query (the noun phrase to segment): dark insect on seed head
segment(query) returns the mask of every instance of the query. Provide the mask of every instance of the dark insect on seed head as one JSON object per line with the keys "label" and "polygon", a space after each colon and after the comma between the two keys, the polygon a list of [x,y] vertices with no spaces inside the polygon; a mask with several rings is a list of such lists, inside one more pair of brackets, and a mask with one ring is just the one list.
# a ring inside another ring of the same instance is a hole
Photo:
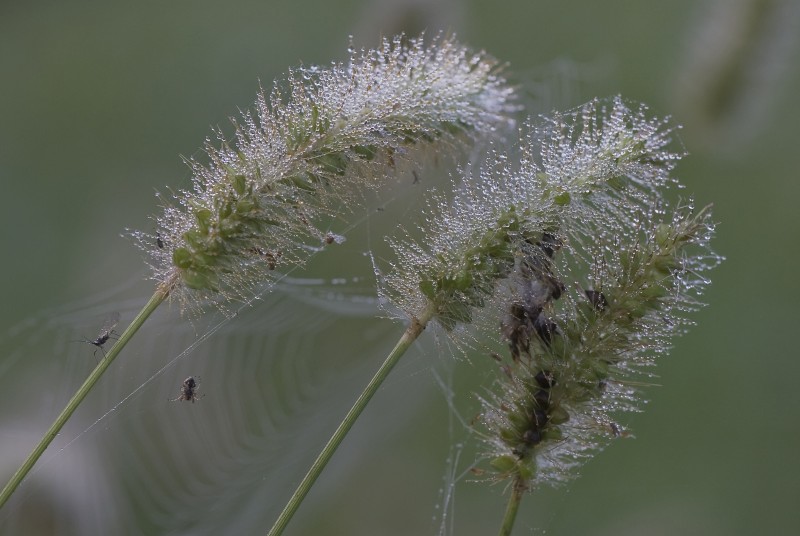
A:
{"label": "dark insect on seed head", "polygon": [[277,250],[274,254],[268,252],[263,254],[263,258],[267,264],[268,269],[271,271],[275,269],[278,263],[282,256],[282,252]]}
{"label": "dark insect on seed head", "polygon": [[542,438],[541,430],[536,429],[530,429],[525,431],[522,435],[522,439],[525,444],[530,445],[535,445],[541,442]]}
{"label": "dark insect on seed head", "polygon": [[551,278],[551,286],[552,284],[551,292],[551,296],[553,300],[559,300],[566,288],[564,284],[560,281],[555,278]]}
{"label": "dark insect on seed head", "polygon": [[534,329],[540,339],[545,345],[549,346],[553,340],[553,336],[559,332],[557,324],[542,314],[540,314],[536,319],[534,323]]}
{"label": "dark insect on seed head", "polygon": [[622,437],[626,438],[631,437],[631,433],[616,423],[612,422],[608,424],[614,437]]}
{"label": "dark insect on seed head", "polygon": [[554,256],[555,252],[559,250],[563,245],[562,241],[553,234],[547,232],[543,233],[542,238],[537,244],[540,248],[551,260]]}
{"label": "dark insect on seed head", "polygon": [[592,305],[596,311],[603,311],[608,305],[606,298],[602,292],[595,290],[590,289],[584,291],[586,296],[588,300]]}
{"label": "dark insect on seed head", "polygon": [[554,375],[551,371],[542,370],[537,373],[534,377],[535,380],[540,387],[544,389],[550,389],[556,384],[556,380]]}
{"label": "dark insect on seed head", "polygon": [[550,404],[550,394],[548,390],[544,389],[538,389],[534,394],[534,400],[538,409],[546,409]]}
{"label": "dark insect on seed head", "polygon": [[538,409],[534,409],[532,416],[532,424],[538,428],[542,427],[546,425],[549,419],[547,412],[541,409],[536,408]]}
{"label": "dark insect on seed head", "polygon": [[248,248],[249,253],[260,256],[265,262],[267,266],[270,271],[275,269],[279,260],[280,260],[282,256],[282,252],[279,250],[274,252],[268,251],[264,251],[262,248],[255,246]]}

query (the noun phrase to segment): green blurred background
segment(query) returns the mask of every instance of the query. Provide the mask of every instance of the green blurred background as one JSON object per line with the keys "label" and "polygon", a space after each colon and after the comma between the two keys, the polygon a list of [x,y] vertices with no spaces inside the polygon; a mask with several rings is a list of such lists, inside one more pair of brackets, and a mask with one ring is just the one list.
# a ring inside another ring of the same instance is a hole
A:
{"label": "green blurred background", "polygon": [[[637,439],[617,441],[583,468],[582,476],[565,488],[537,490],[524,501],[514,534],[796,534],[800,523],[800,399],[796,393],[800,366],[795,343],[799,286],[794,266],[800,234],[797,164],[800,80],[798,2],[755,0],[701,2],[412,0],[256,2],[246,1],[86,2],[3,2],[0,6],[0,223],[3,257],[0,280],[0,475],[4,482],[95,364],[92,347],[69,342],[94,335],[105,314],[117,309],[128,322],[152,290],[139,253],[121,234],[125,228],[153,231],[154,189],[188,187],[189,174],[179,155],[194,156],[212,129],[251,105],[260,83],[267,89],[291,67],[345,59],[349,34],[358,46],[375,46],[380,35],[442,29],[510,64],[506,73],[522,90],[529,113],[574,106],[592,97],[622,94],[686,125],[680,134],[690,154],[677,173],[699,204],[714,203],[718,232],[714,248],[728,259],[716,272],[697,325],[662,362],[645,413],[623,417]],[[371,264],[364,251],[384,248],[382,238],[414,205],[402,192],[391,199],[395,211],[370,216],[350,234],[342,249],[316,257],[297,283],[268,295],[185,357],[160,370],[219,319],[212,314],[186,323],[175,306],[157,313],[68,425],[33,476],[0,514],[0,534],[263,534],[338,420],[401,332],[402,325],[377,317]],[[445,534],[495,534],[504,504],[503,487],[468,482],[470,440],[456,416],[469,420],[478,407],[470,393],[491,381],[495,371],[478,355],[469,363],[447,357],[447,343],[428,335],[391,377],[331,464],[285,534],[411,535],[439,533],[445,517]],[[203,399],[194,405],[169,403],[188,374],[201,375]],[[327,278],[321,286],[310,285],[310,277]]]}

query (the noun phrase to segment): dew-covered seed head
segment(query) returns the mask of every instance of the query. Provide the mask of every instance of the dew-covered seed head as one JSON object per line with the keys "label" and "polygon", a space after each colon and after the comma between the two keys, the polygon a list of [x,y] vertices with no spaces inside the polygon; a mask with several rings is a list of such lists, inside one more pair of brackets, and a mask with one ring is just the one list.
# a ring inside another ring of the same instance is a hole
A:
{"label": "dew-covered seed head", "polygon": [[664,120],[647,118],[644,106],[629,107],[619,97],[608,102],[594,101],[568,114],[559,114],[529,128],[521,140],[521,163],[499,150],[490,155],[479,169],[467,170],[454,198],[433,201],[420,243],[409,237],[391,242],[398,259],[384,278],[384,296],[411,319],[433,306],[436,321],[462,347],[478,339],[480,349],[500,342],[507,345],[510,358],[501,365],[502,374],[495,391],[484,397],[482,419],[487,456],[494,479],[513,478],[527,488],[536,484],[561,482],[574,475],[574,469],[614,437],[623,435],[613,416],[640,408],[639,386],[647,382],[655,357],[667,352],[673,339],[691,323],[687,315],[700,306],[699,295],[708,281],[703,274],[721,261],[708,247],[713,230],[709,208],[695,211],[691,202],[672,207],[666,199],[665,190],[676,183],[670,172],[681,154],[669,148],[672,127]]}
{"label": "dew-covered seed head", "polygon": [[[527,307],[532,310],[558,298],[564,284],[550,269],[552,260],[568,240],[594,240],[603,238],[595,233],[608,220],[621,220],[633,226],[631,207],[660,202],[662,189],[673,181],[669,173],[681,153],[673,152],[668,146],[673,128],[664,120],[647,118],[645,106],[630,107],[617,97],[607,102],[595,100],[569,113],[555,115],[528,125],[519,142],[520,164],[512,164],[513,156],[496,148],[478,168],[465,169],[454,199],[436,198],[431,202],[422,231],[426,243],[420,244],[411,238],[390,240],[398,259],[386,276],[384,292],[388,300],[410,317],[418,316],[432,303],[437,311],[436,321],[447,330],[472,322],[474,314],[495,292],[498,281],[533,270],[540,277],[528,278]],[[540,331],[546,339],[554,329],[542,322]],[[590,226],[590,232],[579,232]]]}
{"label": "dew-covered seed head", "polygon": [[245,298],[275,270],[304,263],[313,247],[339,243],[326,229],[330,222],[357,208],[364,190],[380,186],[394,171],[397,159],[413,158],[420,150],[448,151],[473,139],[493,136],[510,125],[513,91],[499,74],[497,62],[482,53],[473,53],[450,38],[434,39],[427,45],[422,38],[406,40],[399,36],[375,50],[352,52],[348,62],[324,68],[312,67],[293,70],[286,81],[275,85],[270,94],[260,93],[254,109],[234,121],[235,133],[231,140],[218,131],[216,141],[206,140],[206,161],[189,160],[193,172],[192,189],[178,192],[172,200],[163,200],[165,213],[156,219],[156,234],[133,233],[149,256],[155,279],[174,293],[187,297]]}
{"label": "dew-covered seed head", "polygon": [[[552,313],[560,328],[558,345],[541,345],[504,367],[496,388],[483,402],[482,420],[486,449],[493,471],[491,479],[520,478],[528,485],[561,483],[577,475],[574,469],[614,438],[627,435],[614,420],[622,411],[639,411],[641,403],[640,388],[649,382],[655,357],[668,352],[672,340],[692,322],[686,316],[700,306],[698,296],[708,281],[702,274],[721,260],[707,248],[713,229],[708,208],[695,212],[690,203],[671,210],[661,205],[658,211],[641,207],[637,216],[641,224],[631,229],[619,221],[615,230],[618,240],[608,244],[593,243],[586,251],[574,246],[565,247],[565,265],[575,261],[570,273],[588,280],[593,290],[568,287],[562,302]],[[591,265],[580,267],[583,259],[589,260]],[[529,438],[539,438],[534,447]]]}

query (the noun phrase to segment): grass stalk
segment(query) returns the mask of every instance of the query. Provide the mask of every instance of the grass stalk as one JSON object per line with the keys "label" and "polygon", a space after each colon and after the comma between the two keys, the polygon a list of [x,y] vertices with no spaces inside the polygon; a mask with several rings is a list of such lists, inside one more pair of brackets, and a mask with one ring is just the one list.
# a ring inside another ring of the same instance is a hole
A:
{"label": "grass stalk", "polygon": [[147,319],[166,298],[169,294],[170,286],[160,285],[153,295],[92,372],[58,416],[39,442],[14,474],[0,493],[0,509],[5,504],[45,451],[58,434],[68,420],[111,364]]}
{"label": "grass stalk", "polygon": [[525,480],[519,477],[516,477],[512,485],[512,492],[508,502],[500,530],[498,534],[501,536],[510,536],[512,530],[516,519],[516,517],[521,500],[526,490]]}
{"label": "grass stalk", "polygon": [[435,312],[433,307],[429,307],[424,313],[417,318],[413,318],[411,323],[347,414],[320,453],[303,479],[300,483],[270,530],[267,536],[279,536],[284,530],[311,488],[341,443],[369,402],[402,356],[423,331]]}

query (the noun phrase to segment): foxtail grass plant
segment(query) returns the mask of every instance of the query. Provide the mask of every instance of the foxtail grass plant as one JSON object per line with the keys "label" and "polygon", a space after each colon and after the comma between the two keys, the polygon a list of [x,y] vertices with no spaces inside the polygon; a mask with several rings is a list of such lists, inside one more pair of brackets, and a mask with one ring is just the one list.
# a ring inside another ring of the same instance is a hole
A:
{"label": "foxtail grass plant", "polygon": [[437,327],[464,349],[484,351],[501,363],[498,383],[480,394],[482,410],[475,429],[485,448],[484,462],[474,470],[492,481],[508,481],[510,498],[499,534],[510,535],[523,494],[539,486],[568,481],[582,464],[614,438],[628,434],[615,420],[617,413],[639,409],[642,388],[651,381],[653,363],[690,324],[687,315],[699,307],[706,272],[721,260],[708,248],[713,231],[710,207],[696,210],[690,200],[672,204],[667,193],[679,185],[671,173],[684,152],[674,149],[674,129],[667,120],[650,118],[645,106],[627,104],[620,98],[591,102],[575,110],[525,124],[516,148],[506,148],[498,137],[511,123],[513,93],[493,59],[471,52],[448,37],[432,40],[396,38],[371,51],[351,52],[349,63],[295,70],[268,95],[260,93],[254,110],[235,122],[234,140],[206,141],[207,162],[190,161],[193,187],[166,199],[154,233],[131,233],[152,267],[157,292],[98,365],[0,495],[0,506],[4,504],[79,404],[153,310],[170,297],[191,311],[211,302],[227,313],[232,303],[249,301],[281,274],[306,262],[313,253],[342,239],[327,229],[360,209],[365,191],[386,185],[400,160],[414,161],[429,150],[445,156],[475,140],[495,138],[482,162],[462,169],[450,192],[433,195],[416,231],[388,239],[396,259],[381,269],[379,292],[387,310],[408,322],[408,327],[312,465],[268,534],[280,535],[354,423],[402,355],[429,325]]}
{"label": "foxtail grass plant", "polygon": [[520,142],[519,159],[500,149],[492,151],[476,171],[466,169],[451,201],[444,195],[433,199],[418,230],[425,242],[414,240],[411,233],[390,240],[397,259],[382,276],[382,301],[409,321],[409,327],[320,454],[269,534],[279,535],[351,426],[402,354],[430,323],[437,326],[465,349],[490,348],[491,340],[504,340],[510,355],[507,363],[493,351],[505,374],[494,392],[483,398],[479,435],[485,444],[488,469],[474,468],[492,480],[510,481],[510,499],[499,534],[510,535],[523,493],[538,485],[557,484],[575,475],[575,469],[614,437],[627,434],[613,419],[614,414],[639,408],[639,387],[646,385],[656,355],[668,352],[670,341],[691,323],[685,316],[700,306],[698,296],[708,281],[702,274],[721,260],[708,248],[713,229],[709,206],[696,212],[689,201],[672,208],[664,194],[678,183],[670,174],[683,153],[672,149],[674,128],[665,120],[648,118],[645,106],[630,107],[617,97],[609,102],[593,101],[568,114],[555,114],[539,125],[528,124]]}
{"label": "foxtail grass plant", "polygon": [[156,233],[132,232],[132,237],[147,256],[156,282],[156,292],[93,371],[0,494],[0,507],[5,503],[97,381],[152,312],[169,297],[178,301],[182,309],[199,309],[210,301],[229,314],[231,302],[248,300],[268,286],[276,275],[303,264],[314,252],[341,239],[326,230],[332,222],[358,210],[366,190],[379,187],[392,177],[398,161],[419,159],[426,150],[447,155],[475,139],[491,137],[511,125],[513,90],[500,75],[498,63],[483,53],[474,53],[450,38],[437,38],[426,44],[423,38],[407,39],[401,36],[384,42],[378,50],[351,50],[348,63],[296,69],[269,93],[258,95],[254,110],[234,121],[235,133],[231,141],[218,131],[216,141],[206,140],[204,162],[190,160],[192,188],[161,199],[164,213],[156,219]]}

